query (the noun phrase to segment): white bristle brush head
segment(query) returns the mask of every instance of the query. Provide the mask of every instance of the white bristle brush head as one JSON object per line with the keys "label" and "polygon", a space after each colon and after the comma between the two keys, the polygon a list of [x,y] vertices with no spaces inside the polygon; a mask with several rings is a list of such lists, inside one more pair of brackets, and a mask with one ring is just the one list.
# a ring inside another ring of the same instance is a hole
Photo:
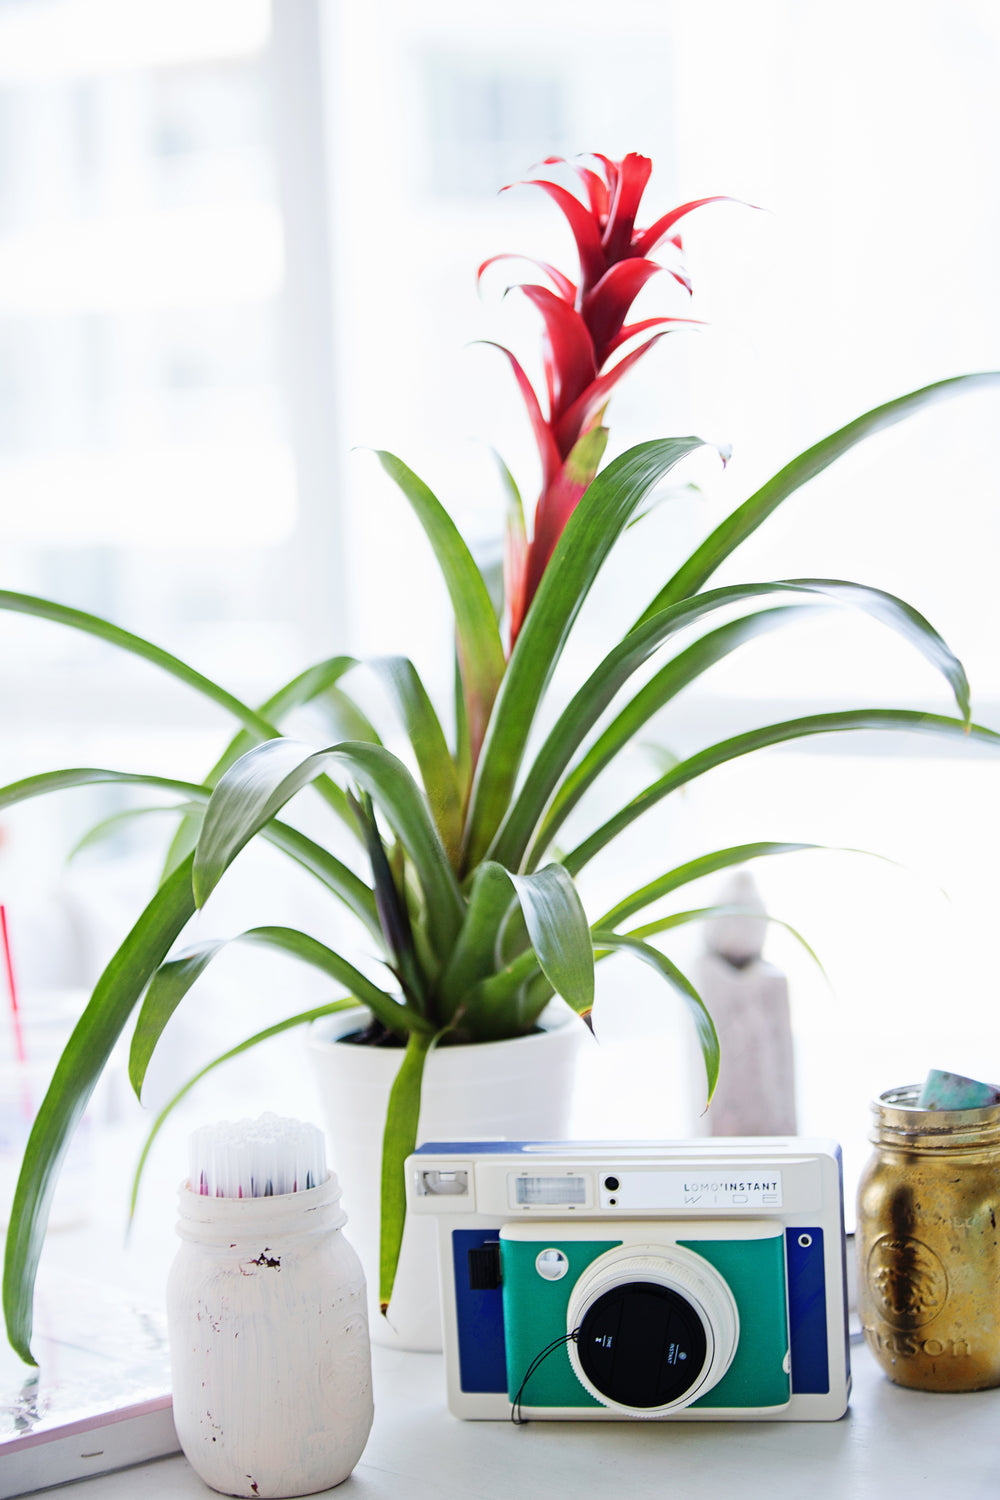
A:
{"label": "white bristle brush head", "polygon": [[257,1119],[199,1127],[189,1139],[189,1186],[191,1191],[210,1197],[241,1198],[276,1196],[316,1187],[327,1180],[324,1137],[316,1126],[266,1112]]}

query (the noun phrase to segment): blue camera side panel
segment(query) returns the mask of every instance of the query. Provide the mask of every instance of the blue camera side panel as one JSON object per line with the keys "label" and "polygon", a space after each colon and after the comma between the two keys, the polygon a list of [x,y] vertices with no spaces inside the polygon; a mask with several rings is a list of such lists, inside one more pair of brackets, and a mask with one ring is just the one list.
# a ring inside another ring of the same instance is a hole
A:
{"label": "blue camera side panel", "polygon": [[498,1229],[453,1230],[452,1236],[460,1379],[461,1389],[465,1392],[507,1392],[507,1382],[502,1292],[501,1286],[490,1290],[471,1289],[469,1282],[468,1254],[498,1240]]}
{"label": "blue camera side panel", "polygon": [[792,1389],[794,1394],[827,1394],[830,1389],[823,1230],[813,1226],[799,1226],[786,1229],[786,1254],[790,1324],[790,1346]]}

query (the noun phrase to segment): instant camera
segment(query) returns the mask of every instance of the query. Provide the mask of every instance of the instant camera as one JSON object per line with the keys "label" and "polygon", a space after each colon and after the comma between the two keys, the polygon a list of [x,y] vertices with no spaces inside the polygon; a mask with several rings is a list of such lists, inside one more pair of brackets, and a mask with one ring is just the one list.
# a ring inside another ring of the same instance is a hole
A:
{"label": "instant camera", "polygon": [[841,1153],[833,1142],[795,1138],[736,1138],[705,1141],[635,1143],[507,1142],[438,1143],[421,1146],[406,1163],[408,1212],[437,1216],[449,1408],[461,1418],[728,1420],[835,1420],[846,1411],[850,1389],[846,1312]]}

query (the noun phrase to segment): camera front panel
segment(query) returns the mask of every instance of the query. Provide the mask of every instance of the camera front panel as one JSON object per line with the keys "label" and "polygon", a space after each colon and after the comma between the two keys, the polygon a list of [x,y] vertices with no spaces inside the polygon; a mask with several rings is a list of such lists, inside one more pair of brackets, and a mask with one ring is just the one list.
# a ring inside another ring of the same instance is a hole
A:
{"label": "camera front panel", "polygon": [[[620,1222],[616,1239],[589,1238],[595,1226],[535,1223],[507,1225],[499,1233],[508,1398],[540,1413],[589,1408],[594,1414],[651,1415],[694,1412],[703,1405],[717,1409],[782,1407],[790,1395],[784,1235],[780,1225],[743,1223],[728,1227],[722,1239],[716,1226],[685,1225],[683,1241],[672,1226]],[[725,1312],[705,1282],[719,1279],[735,1305],[736,1319],[727,1334]],[[609,1294],[594,1268],[613,1273],[617,1264],[624,1269],[604,1310],[599,1305]],[[556,1345],[522,1387],[524,1376],[540,1353],[551,1344]],[[581,1351],[579,1340],[586,1329],[589,1339],[603,1339],[601,1349]],[[598,1295],[580,1304],[579,1290],[590,1278]],[[575,1348],[557,1343],[573,1330],[578,1332]],[[554,1280],[550,1264],[559,1257],[563,1272]],[[586,1316],[579,1320],[578,1306],[586,1305]]]}

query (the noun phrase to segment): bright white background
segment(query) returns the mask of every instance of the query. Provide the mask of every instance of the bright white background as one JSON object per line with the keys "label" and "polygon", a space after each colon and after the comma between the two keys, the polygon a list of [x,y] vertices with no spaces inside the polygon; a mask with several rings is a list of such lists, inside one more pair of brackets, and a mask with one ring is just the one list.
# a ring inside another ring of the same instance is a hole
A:
{"label": "bright white background", "polygon": [[[666,339],[613,398],[613,452],[648,436],[690,431],[734,445],[730,467],[692,466],[701,493],[668,503],[633,532],[575,635],[557,691],[567,691],[700,536],[798,450],[872,405],[941,376],[1000,365],[1000,301],[995,278],[1000,11],[987,0],[583,4],[293,0],[130,6],[110,0],[10,0],[0,8],[0,584],[90,608],[169,647],[251,700],[333,651],[408,651],[434,690],[447,690],[448,622],[443,593],[419,531],[365,447],[392,448],[436,489],[478,550],[496,546],[503,504],[489,447],[501,449],[529,497],[538,485],[527,427],[504,361],[474,341],[499,337],[531,364],[539,330],[496,268],[477,297],[474,267],[500,249],[571,263],[567,233],[541,192],[496,192],[550,152],[642,150],[655,160],[647,217],[687,198],[722,192],[753,206],[711,205],[687,221],[684,243],[703,332]],[[751,838],[800,839],[879,852],[886,861],[823,853],[769,862],[757,873],[769,910],[802,929],[827,964],[829,987],[778,930],[766,952],[791,975],[802,1129],[861,1143],[868,1097],[938,1065],[1000,1077],[1000,1040],[993,1017],[997,769],[992,760],[883,738],[772,752],[715,772],[648,818],[623,853],[630,886],[690,854]],[[817,575],[858,579],[898,592],[929,616],[968,665],[978,721],[1000,727],[995,449],[1000,397],[980,394],[940,407],[868,445],[787,503],[718,580]],[[148,668],[34,620],[0,615],[0,781],[75,763],[201,776],[228,735],[220,715]],[[25,991],[87,983],[148,892],[167,827],[151,817],[64,867],[74,837],[128,800],[113,791],[69,794],[12,810],[1,822],[0,877]],[[655,740],[675,752],[796,712],[873,703],[949,710],[932,670],[872,624],[838,613],[747,648],[655,724]],[[637,1036],[638,1047],[608,1046],[605,1128],[650,1135],[686,1128],[688,1067],[683,1017],[639,972],[607,966],[598,1012],[606,1038]],[[172,1031],[159,1085],[323,990],[296,968],[232,957]],[[323,904],[273,858],[249,853],[200,925],[213,935],[282,920],[330,936]],[[316,1108],[292,1045],[231,1070],[248,1108]],[[585,828],[651,776],[652,760],[638,749],[581,816]],[[584,897],[595,915],[621,887],[613,853],[588,871]],[[663,278],[644,293],[648,311],[689,311]]]}

